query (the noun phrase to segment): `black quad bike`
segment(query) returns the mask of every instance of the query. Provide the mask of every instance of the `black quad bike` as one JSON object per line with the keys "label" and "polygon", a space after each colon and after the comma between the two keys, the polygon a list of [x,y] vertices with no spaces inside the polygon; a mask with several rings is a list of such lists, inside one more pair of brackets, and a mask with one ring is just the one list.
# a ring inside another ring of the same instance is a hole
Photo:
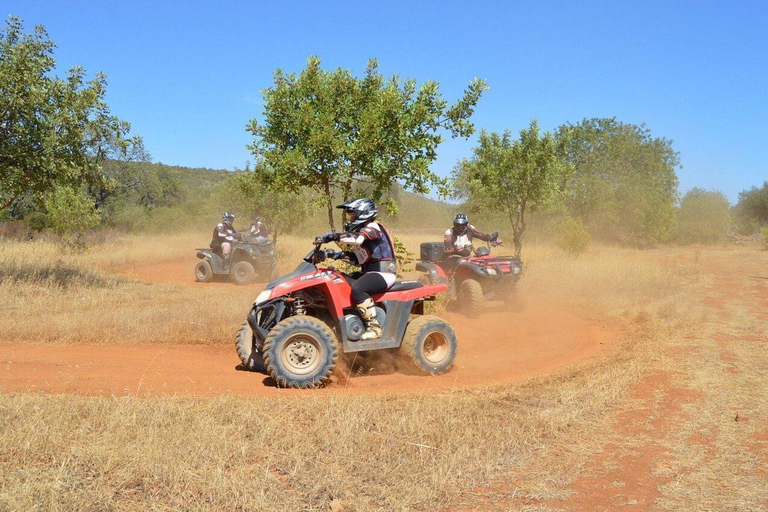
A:
{"label": "black quad bike", "polygon": [[510,256],[491,256],[491,248],[501,245],[492,240],[487,245],[472,249],[472,255],[465,257],[444,253],[444,242],[429,242],[420,244],[420,260],[416,265],[416,270],[426,273],[421,280],[426,283],[445,283],[449,285],[449,295],[452,306],[469,316],[476,317],[482,312],[485,300],[500,299],[511,303],[515,296],[514,288],[521,276],[523,265],[521,259]]}
{"label": "black quad bike", "polygon": [[457,338],[451,326],[440,318],[424,314],[424,302],[447,290],[444,283],[426,285],[418,281],[397,281],[388,291],[372,295],[383,334],[379,339],[361,340],[366,327],[351,300],[351,287],[354,277],[336,270],[333,266],[317,267],[328,257],[328,251],[321,249],[321,241],[316,240],[313,249],[295,271],[269,283],[256,299],[236,338],[236,348],[244,368],[255,371],[260,364],[281,388],[313,388],[325,385],[329,380],[339,360],[354,354],[383,350],[397,350],[407,369],[427,376],[447,372],[452,365],[457,351]]}
{"label": "black quad bike", "polygon": [[271,241],[262,239],[257,241],[255,237],[246,234],[239,240],[232,243],[229,268],[225,268],[223,256],[211,248],[197,249],[197,258],[202,259],[195,267],[195,277],[198,282],[210,282],[215,279],[222,280],[231,280],[239,285],[246,285],[252,283],[257,276],[263,281],[271,281],[277,277],[275,250]]}

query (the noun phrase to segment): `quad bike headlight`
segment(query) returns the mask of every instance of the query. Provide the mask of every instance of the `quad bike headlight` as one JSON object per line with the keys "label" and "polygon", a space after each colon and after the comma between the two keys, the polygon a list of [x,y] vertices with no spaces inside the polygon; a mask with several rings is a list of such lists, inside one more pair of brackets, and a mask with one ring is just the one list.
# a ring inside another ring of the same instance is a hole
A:
{"label": "quad bike headlight", "polygon": [[257,306],[264,302],[265,302],[269,299],[271,294],[271,290],[267,289],[260,292],[256,299],[254,303]]}

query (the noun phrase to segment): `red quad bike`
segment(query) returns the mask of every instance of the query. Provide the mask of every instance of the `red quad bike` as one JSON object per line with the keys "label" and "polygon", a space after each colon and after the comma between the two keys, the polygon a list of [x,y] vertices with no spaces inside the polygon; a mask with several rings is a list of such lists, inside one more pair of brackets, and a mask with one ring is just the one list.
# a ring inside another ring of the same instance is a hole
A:
{"label": "red quad bike", "polygon": [[500,245],[491,240],[488,245],[473,249],[474,256],[445,255],[443,242],[429,242],[420,244],[420,260],[416,265],[416,270],[426,273],[421,280],[426,284],[443,283],[450,285],[450,295],[452,303],[460,310],[472,318],[481,314],[485,300],[501,299],[509,302],[513,298],[515,284],[520,280],[523,264],[519,258],[508,256],[495,257],[490,254],[490,247]]}
{"label": "red quad bike", "polygon": [[313,388],[325,385],[329,380],[340,357],[358,352],[391,349],[398,349],[407,366],[421,374],[436,375],[448,371],[453,364],[457,350],[457,337],[449,324],[440,318],[424,314],[424,301],[435,299],[435,295],[447,291],[447,285],[443,283],[426,285],[418,281],[398,281],[388,291],[372,296],[383,333],[379,339],[361,341],[365,325],[351,300],[351,287],[354,277],[343,273],[330,266],[326,268],[318,267],[332,251],[321,249],[321,242],[316,240],[313,249],[293,272],[269,283],[256,299],[236,338],[237,351],[245,369],[256,370],[258,358],[263,361],[264,368],[280,388]]}

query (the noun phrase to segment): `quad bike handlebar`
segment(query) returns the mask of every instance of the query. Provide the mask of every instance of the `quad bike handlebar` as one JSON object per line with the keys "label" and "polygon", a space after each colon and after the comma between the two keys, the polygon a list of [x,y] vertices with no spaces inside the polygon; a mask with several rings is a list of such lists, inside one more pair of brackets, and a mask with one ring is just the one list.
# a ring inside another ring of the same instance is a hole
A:
{"label": "quad bike handlebar", "polygon": [[318,236],[313,240],[314,249],[303,259],[307,262],[316,265],[328,259],[336,260],[343,258],[343,252],[335,251],[332,249],[322,249],[321,247],[324,243],[322,237]]}

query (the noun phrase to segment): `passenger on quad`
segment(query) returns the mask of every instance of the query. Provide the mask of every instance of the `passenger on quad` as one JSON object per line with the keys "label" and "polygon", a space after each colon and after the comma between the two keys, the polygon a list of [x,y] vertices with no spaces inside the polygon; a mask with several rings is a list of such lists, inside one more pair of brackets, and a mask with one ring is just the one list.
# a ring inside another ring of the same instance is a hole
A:
{"label": "passenger on quad", "polygon": [[390,236],[384,226],[377,219],[377,206],[370,198],[356,198],[337,206],[345,211],[344,233],[327,233],[321,237],[323,243],[337,242],[343,252],[334,253],[331,257],[335,259],[343,259],[361,267],[362,275],[351,284],[351,297],[367,328],[360,338],[363,341],[382,337],[382,329],[377,319],[373,301],[370,295],[387,291],[396,282],[396,263],[394,246]]}
{"label": "passenger on quad", "polygon": [[259,216],[253,218],[251,224],[249,234],[253,238],[258,242],[263,242],[267,241],[270,235],[269,229],[267,227],[261,220]]}
{"label": "passenger on quad", "polygon": [[237,240],[240,236],[234,228],[233,223],[235,216],[230,212],[224,212],[222,218],[222,222],[218,224],[214,229],[212,239],[210,246],[217,254],[221,255],[223,259],[224,271],[229,273],[230,257],[232,248],[231,244]]}
{"label": "passenger on quad", "polygon": [[467,215],[463,213],[455,215],[452,228],[446,230],[444,240],[444,249],[446,257],[453,256],[467,257],[471,255],[473,246],[472,242],[474,238],[489,242],[495,245],[501,245],[501,240],[498,236],[498,232],[487,234],[478,231],[474,226],[470,225]]}

